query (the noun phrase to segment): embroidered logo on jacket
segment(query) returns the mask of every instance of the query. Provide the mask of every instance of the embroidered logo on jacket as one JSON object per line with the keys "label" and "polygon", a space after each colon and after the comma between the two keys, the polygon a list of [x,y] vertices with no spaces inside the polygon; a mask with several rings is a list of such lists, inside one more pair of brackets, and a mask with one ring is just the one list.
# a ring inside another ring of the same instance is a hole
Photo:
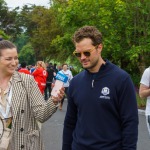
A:
{"label": "embroidered logo on jacket", "polygon": [[110,99],[110,96],[108,96],[110,93],[110,89],[108,87],[104,87],[101,91],[102,96],[101,94],[99,98],[104,99]]}

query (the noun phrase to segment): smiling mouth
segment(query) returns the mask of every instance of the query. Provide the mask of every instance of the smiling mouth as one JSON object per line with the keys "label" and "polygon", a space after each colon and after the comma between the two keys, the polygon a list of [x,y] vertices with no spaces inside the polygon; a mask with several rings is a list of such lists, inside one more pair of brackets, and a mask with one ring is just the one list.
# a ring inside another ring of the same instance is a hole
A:
{"label": "smiling mouth", "polygon": [[82,64],[86,64],[90,61],[82,61]]}
{"label": "smiling mouth", "polygon": [[15,70],[17,68],[8,68],[11,70]]}

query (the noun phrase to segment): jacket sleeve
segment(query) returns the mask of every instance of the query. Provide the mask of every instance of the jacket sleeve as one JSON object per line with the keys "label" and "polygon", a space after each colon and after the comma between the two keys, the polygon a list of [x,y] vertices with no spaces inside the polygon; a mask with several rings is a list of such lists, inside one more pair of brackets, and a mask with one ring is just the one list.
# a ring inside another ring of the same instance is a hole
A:
{"label": "jacket sleeve", "polygon": [[40,91],[33,77],[31,75],[30,82],[30,92],[29,97],[31,108],[36,119],[40,121],[41,122],[43,122],[47,120],[51,117],[52,114],[56,112],[57,108],[53,102],[51,98],[51,97],[47,100],[49,101],[45,101],[43,96]]}
{"label": "jacket sleeve", "polygon": [[137,103],[136,98],[135,89],[131,80],[129,76],[125,80],[121,86],[120,84],[119,91],[119,110],[121,119],[122,137],[122,150],[136,150],[137,141],[138,137],[138,114]]}

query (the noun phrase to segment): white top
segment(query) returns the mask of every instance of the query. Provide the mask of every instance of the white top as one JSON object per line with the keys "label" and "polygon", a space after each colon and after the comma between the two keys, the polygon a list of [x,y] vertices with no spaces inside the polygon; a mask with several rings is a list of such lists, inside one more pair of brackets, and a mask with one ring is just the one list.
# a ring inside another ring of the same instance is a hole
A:
{"label": "white top", "polygon": [[[142,76],[140,83],[150,88],[150,68],[149,68],[145,69],[145,70]],[[148,95],[147,100],[146,106],[145,115],[150,115],[150,96],[149,97]]]}
{"label": "white top", "polygon": [[11,78],[8,84],[8,86],[6,90],[4,92],[1,88],[0,91],[0,116],[2,120],[4,126],[1,126],[1,130],[0,128],[1,131],[3,127],[4,129],[4,131],[2,136],[0,140],[0,150],[2,149],[5,150],[10,150],[9,145],[10,140],[11,136],[11,132],[12,116],[12,111],[11,107],[12,107],[11,103],[12,97],[12,78]]}
{"label": "white top", "polygon": [[68,78],[68,80],[65,84],[64,82],[64,87],[69,87],[70,82],[73,77],[72,72],[69,70],[63,71],[65,70],[63,70],[58,71],[62,74],[66,75]]}

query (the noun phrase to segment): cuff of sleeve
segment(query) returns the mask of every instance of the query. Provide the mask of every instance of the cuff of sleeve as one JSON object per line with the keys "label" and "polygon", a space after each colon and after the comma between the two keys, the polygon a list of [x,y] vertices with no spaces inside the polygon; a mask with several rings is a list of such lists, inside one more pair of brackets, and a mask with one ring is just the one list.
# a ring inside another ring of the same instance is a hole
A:
{"label": "cuff of sleeve", "polygon": [[55,106],[55,107],[59,107],[60,103],[56,104],[54,102]]}
{"label": "cuff of sleeve", "polygon": [[51,99],[53,103],[55,106],[56,107],[57,107],[61,104],[58,102],[56,103],[52,100],[54,99]]}

